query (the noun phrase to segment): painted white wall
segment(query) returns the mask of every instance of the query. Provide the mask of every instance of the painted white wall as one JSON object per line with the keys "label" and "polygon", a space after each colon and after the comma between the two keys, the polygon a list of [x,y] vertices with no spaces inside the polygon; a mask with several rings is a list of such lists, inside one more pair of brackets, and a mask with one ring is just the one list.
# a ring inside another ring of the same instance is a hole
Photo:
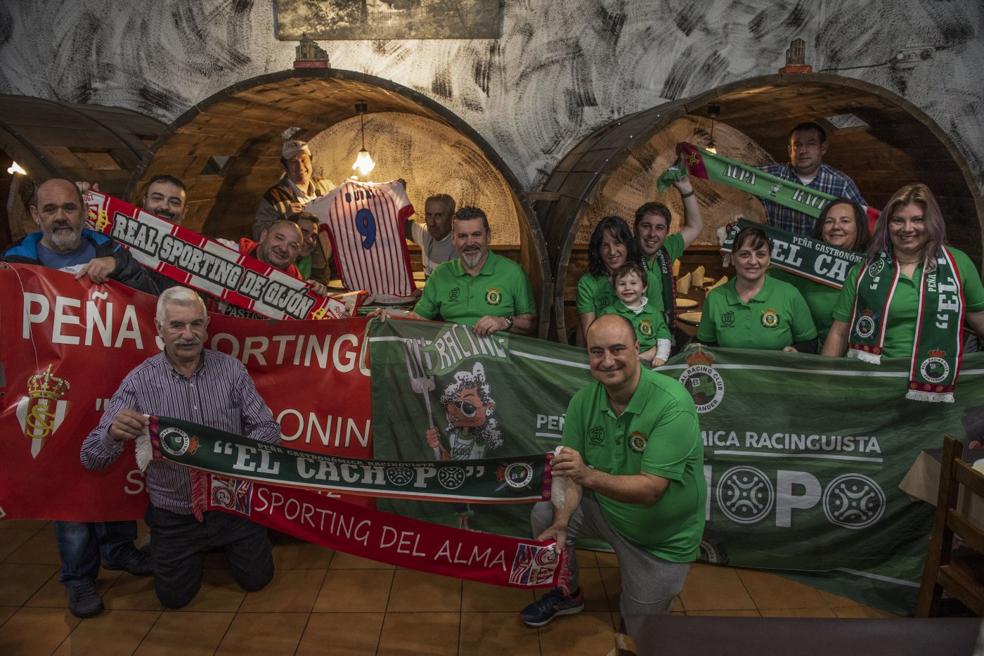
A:
{"label": "painted white wall", "polygon": [[[791,38],[801,37],[807,42],[807,61],[818,71],[826,69],[882,86],[920,107],[950,135],[971,165],[984,190],[984,88],[978,71],[984,59],[984,4],[978,0],[700,0],[604,0],[600,1],[504,0],[503,36],[498,40],[362,41],[321,42],[334,66],[386,78],[433,98],[473,126],[497,150],[526,189],[536,189],[560,158],[591,131],[613,119],[738,80],[778,71]],[[242,80],[292,67],[295,43],[274,40],[272,2],[259,0],[6,0],[0,4],[0,92],[126,107],[170,121],[194,104]],[[901,47],[926,46],[934,49],[932,59],[907,69],[884,65]]]}

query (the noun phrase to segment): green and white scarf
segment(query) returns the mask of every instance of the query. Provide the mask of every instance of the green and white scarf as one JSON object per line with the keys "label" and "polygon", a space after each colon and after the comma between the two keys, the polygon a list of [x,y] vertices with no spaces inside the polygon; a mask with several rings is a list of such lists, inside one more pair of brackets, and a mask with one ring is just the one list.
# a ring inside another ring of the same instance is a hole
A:
{"label": "green and white scarf", "polygon": [[[933,402],[952,402],[962,356],[962,329],[965,307],[959,273],[951,253],[944,246],[937,255],[935,271],[924,266],[919,284],[919,300],[907,398]],[[877,259],[865,265],[857,281],[855,306],[851,321],[848,355],[873,364],[880,364],[891,302],[897,287],[900,271],[897,259],[883,252]]]}

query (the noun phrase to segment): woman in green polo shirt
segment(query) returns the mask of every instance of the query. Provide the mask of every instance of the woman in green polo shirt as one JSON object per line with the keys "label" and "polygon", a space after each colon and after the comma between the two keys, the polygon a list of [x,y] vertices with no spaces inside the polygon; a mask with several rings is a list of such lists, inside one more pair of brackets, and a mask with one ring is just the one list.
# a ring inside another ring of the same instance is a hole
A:
{"label": "woman in green polo shirt", "polygon": [[945,223],[934,195],[926,185],[918,183],[905,186],[895,193],[879,217],[867,258],[850,270],[833,311],[833,323],[822,351],[824,355],[840,357],[850,348],[850,356],[877,364],[881,357],[917,358],[910,390],[936,386],[953,387],[961,350],[961,314],[968,326],[980,335],[984,334],[984,286],[972,261],[962,251],[946,245]]}
{"label": "woman in green polo shirt", "polygon": [[[815,224],[811,237],[836,247],[855,252],[863,252],[867,250],[870,239],[866,213],[860,205],[850,200],[841,198],[827,204]],[[818,344],[823,344],[833,320],[833,309],[839,295],[840,290],[779,269],[770,269],[769,275],[774,278],[791,284],[799,290],[809,306],[811,315],[818,332]]]}
{"label": "woman in green polo shirt", "polygon": [[756,227],[747,227],[739,232],[733,243],[732,260],[735,270],[735,277],[727,283],[711,291],[706,298],[696,339],[703,344],[732,348],[816,352],[816,329],[811,318],[809,308],[799,291],[791,285],[766,275],[770,263],[771,243],[763,229]]}
{"label": "woman in green polo shirt", "polygon": [[589,259],[589,270],[579,278],[577,289],[577,309],[580,331],[579,342],[596,316],[600,315],[602,310],[611,305],[617,300],[612,279],[614,272],[628,262],[641,264],[641,260],[636,242],[626,221],[619,216],[606,216],[598,223],[591,236],[588,249]]}

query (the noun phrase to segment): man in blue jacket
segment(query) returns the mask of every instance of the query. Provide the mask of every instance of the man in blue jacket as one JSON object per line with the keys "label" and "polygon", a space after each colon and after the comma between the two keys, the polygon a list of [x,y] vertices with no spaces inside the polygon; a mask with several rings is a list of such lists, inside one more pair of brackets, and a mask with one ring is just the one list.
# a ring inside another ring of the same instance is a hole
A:
{"label": "man in blue jacket", "polygon": [[[77,279],[87,275],[94,283],[102,283],[108,278],[145,292],[157,294],[157,289],[145,269],[130,256],[129,252],[101,233],[84,229],[85,211],[81,193],[73,182],[62,179],[51,179],[38,186],[28,209],[41,231],[26,235],[3,254],[3,261],[40,265],[74,273]],[[137,535],[136,523],[132,521],[99,523],[55,521],[55,530],[62,565],[60,579],[67,589],[70,611],[78,617],[89,617],[99,614],[104,607],[95,585],[100,563],[108,569],[123,570],[135,575],[145,576],[153,573],[152,561],[147,554],[136,549],[133,542]]]}

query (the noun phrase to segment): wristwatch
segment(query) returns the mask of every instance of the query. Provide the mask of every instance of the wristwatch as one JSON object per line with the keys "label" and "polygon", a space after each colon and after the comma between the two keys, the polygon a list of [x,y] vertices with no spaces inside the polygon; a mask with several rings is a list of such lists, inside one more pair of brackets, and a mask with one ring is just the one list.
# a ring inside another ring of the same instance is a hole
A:
{"label": "wristwatch", "polygon": [[506,316],[508,317],[504,317],[506,321],[506,326],[505,330],[510,330],[513,325],[514,321],[512,316]]}

